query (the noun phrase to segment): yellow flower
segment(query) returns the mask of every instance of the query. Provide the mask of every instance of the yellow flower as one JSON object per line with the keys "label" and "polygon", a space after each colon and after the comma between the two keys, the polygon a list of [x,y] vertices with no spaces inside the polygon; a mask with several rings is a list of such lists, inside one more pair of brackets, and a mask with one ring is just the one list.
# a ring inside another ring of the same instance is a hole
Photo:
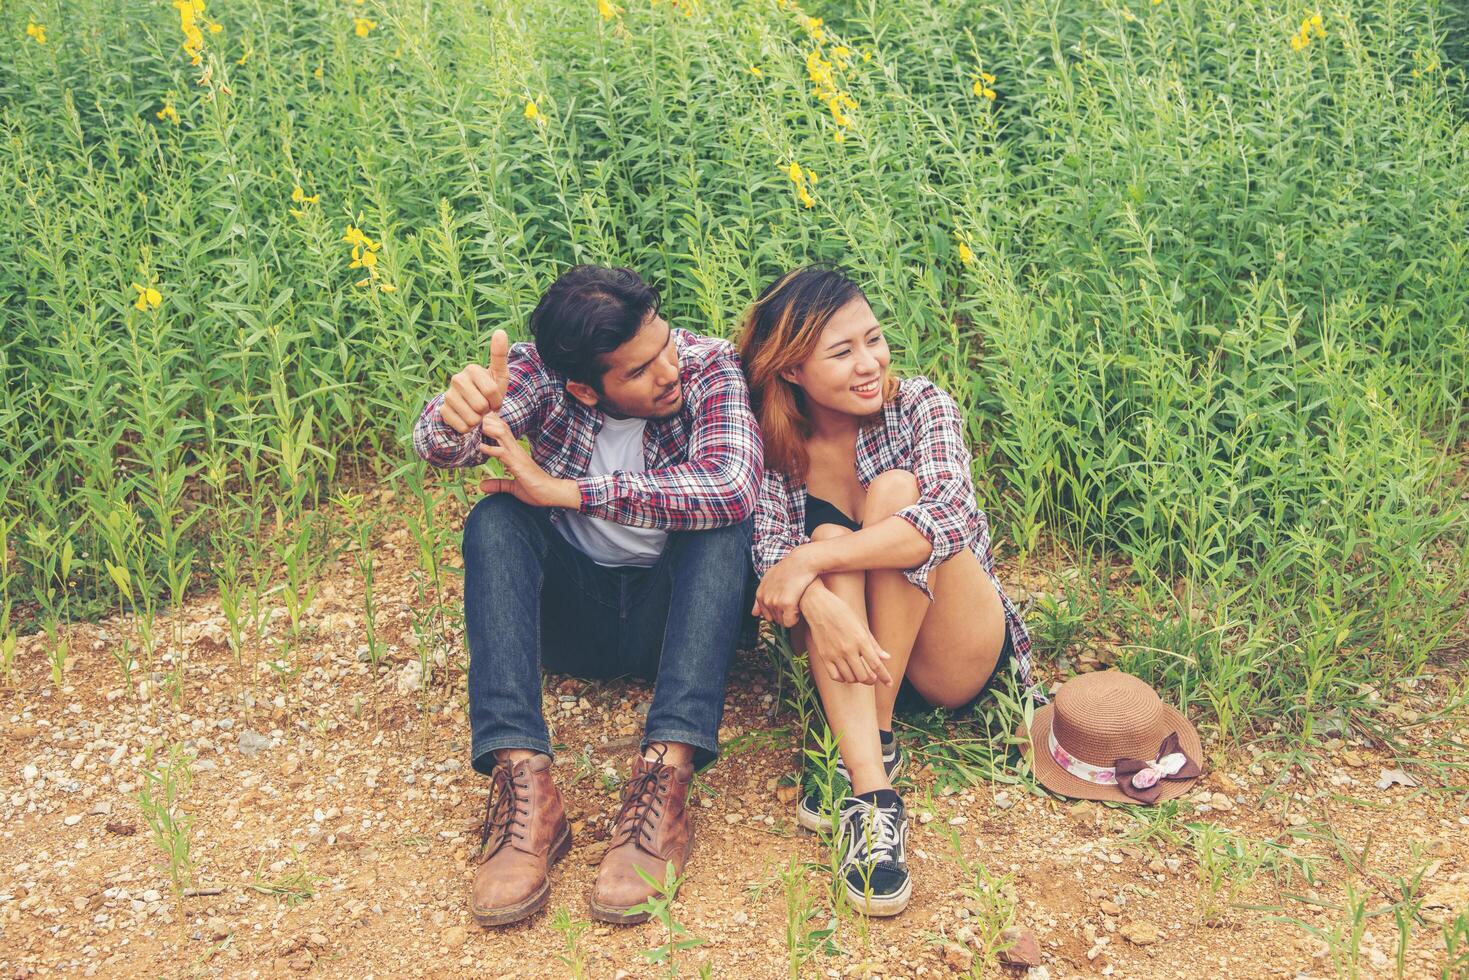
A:
{"label": "yellow flower", "polygon": [[1293,50],[1299,51],[1304,47],[1304,43],[1299,35],[1293,35],[1290,39],[1290,44]]}
{"label": "yellow flower", "polygon": [[313,195],[307,196],[299,185],[294,185],[291,197],[292,202],[297,203],[301,203],[314,204],[319,203],[319,193]]}
{"label": "yellow flower", "polygon": [[802,170],[798,163],[792,161],[787,168],[787,174],[790,180],[799,185],[802,180]]}
{"label": "yellow flower", "polygon": [[383,283],[379,285],[379,291],[386,293],[391,293],[396,291],[396,287],[389,283]]}
{"label": "yellow flower", "polygon": [[808,168],[805,171],[806,177],[810,184],[814,186],[818,180],[816,173]]}
{"label": "yellow flower", "polygon": [[965,242],[961,240],[959,244],[958,252],[961,262],[966,265],[970,265],[974,263],[975,259],[974,253]]}
{"label": "yellow flower", "polygon": [[757,66],[752,65],[749,69],[750,73],[759,78],[763,78],[764,76],[763,70]]}
{"label": "yellow flower", "polygon": [[305,220],[306,216],[306,212],[293,208],[287,209],[291,215],[299,220]]}
{"label": "yellow flower", "polygon": [[156,118],[170,121],[175,125],[179,125],[180,119],[175,107],[171,104],[166,103],[163,108],[156,112]]}
{"label": "yellow flower", "polygon": [[210,22],[208,25],[208,29],[210,33],[220,33],[223,29],[222,25],[217,22]]}
{"label": "yellow flower", "polygon": [[838,144],[844,144],[845,140],[844,131],[839,129],[834,131],[833,136],[834,142]]}
{"label": "yellow flower", "polygon": [[28,22],[26,30],[27,36],[32,38],[39,44],[45,44],[47,40],[44,25],[39,25],[33,22]]}
{"label": "yellow flower", "polygon": [[1315,14],[1309,20],[1310,25],[1314,30],[1316,34],[1319,38],[1325,38],[1326,34],[1324,27],[1324,22],[1321,14]]}
{"label": "yellow flower", "polygon": [[992,74],[982,71],[980,74],[981,80],[987,84],[992,84],[996,81],[996,77]]}
{"label": "yellow flower", "polygon": [[544,118],[537,105],[534,100],[527,100],[524,110],[525,119],[544,124]]}
{"label": "yellow flower", "polygon": [[[349,223],[344,234],[342,241],[350,244],[357,248],[367,248],[375,251],[380,247],[380,243],[374,242],[363,233],[359,227]],[[357,220],[361,221],[361,215],[359,214]]]}
{"label": "yellow flower", "polygon": [[157,289],[150,286],[145,287],[135,282],[131,286],[139,293],[133,305],[135,309],[145,312],[149,310],[158,308],[163,300],[161,294]]}
{"label": "yellow flower", "polygon": [[318,80],[322,79],[324,74],[322,66],[319,66],[314,69],[313,73],[313,77]]}
{"label": "yellow flower", "polygon": [[244,52],[236,62],[237,66],[243,66],[249,58],[253,52],[253,48],[247,47]]}
{"label": "yellow flower", "polygon": [[864,63],[872,61],[873,54],[871,50],[864,50],[862,54],[862,59]]}
{"label": "yellow flower", "polygon": [[598,11],[603,20],[611,20],[615,18],[619,12],[619,9],[607,0],[598,0]]}
{"label": "yellow flower", "polygon": [[365,17],[353,17],[355,34],[359,37],[366,38],[377,25],[375,21]]}

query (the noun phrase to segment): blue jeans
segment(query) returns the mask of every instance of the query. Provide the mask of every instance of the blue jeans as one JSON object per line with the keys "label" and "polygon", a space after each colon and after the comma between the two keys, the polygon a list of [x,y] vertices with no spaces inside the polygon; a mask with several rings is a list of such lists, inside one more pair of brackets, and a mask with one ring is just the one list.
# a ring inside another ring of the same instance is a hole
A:
{"label": "blue jeans", "polygon": [[589,678],[636,676],[656,683],[642,742],[678,742],[693,746],[695,766],[703,766],[717,757],[727,671],[754,598],[750,551],[751,521],[712,530],[670,533],[662,555],[653,567],[605,567],[596,563],[565,540],[550,523],[547,510],[527,505],[505,493],[480,499],[466,520],[463,542],[465,569],[465,624],[470,653],[468,684],[472,766],[485,775],[493,770],[496,749],[517,748],[553,753],[542,709],[542,669]]}

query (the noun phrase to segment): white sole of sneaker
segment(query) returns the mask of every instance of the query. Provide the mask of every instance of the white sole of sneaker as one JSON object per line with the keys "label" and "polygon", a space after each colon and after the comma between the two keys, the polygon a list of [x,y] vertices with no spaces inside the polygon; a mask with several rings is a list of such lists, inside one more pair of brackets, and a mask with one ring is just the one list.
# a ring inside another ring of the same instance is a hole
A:
{"label": "white sole of sneaker", "polygon": [[853,888],[850,883],[846,883],[846,894],[848,901],[854,909],[870,917],[887,917],[897,915],[906,909],[911,898],[912,884],[910,877],[898,894],[891,896],[870,896]]}

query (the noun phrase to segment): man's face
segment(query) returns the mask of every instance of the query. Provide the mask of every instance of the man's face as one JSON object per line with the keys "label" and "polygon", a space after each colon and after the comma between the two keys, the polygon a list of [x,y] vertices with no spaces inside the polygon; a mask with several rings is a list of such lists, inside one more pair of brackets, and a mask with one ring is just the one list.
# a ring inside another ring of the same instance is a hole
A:
{"label": "man's face", "polygon": [[670,418],[682,408],[683,400],[677,350],[669,323],[655,312],[647,318],[634,336],[604,357],[605,370],[602,379],[600,395],[588,386],[574,384],[567,386],[572,394],[584,403],[618,416],[654,419]]}

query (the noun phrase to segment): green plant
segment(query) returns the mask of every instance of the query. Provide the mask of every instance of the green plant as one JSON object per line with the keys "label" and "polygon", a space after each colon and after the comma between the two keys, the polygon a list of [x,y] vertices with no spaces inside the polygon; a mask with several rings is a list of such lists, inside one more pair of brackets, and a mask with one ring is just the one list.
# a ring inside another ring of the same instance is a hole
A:
{"label": "green plant", "polygon": [[558,958],[568,969],[573,980],[584,980],[588,976],[585,953],[581,948],[581,940],[586,931],[591,928],[591,922],[573,919],[568,908],[562,907],[556,910],[551,917],[550,923],[553,929],[562,935],[564,947]]}
{"label": "green plant", "polygon": [[949,836],[954,856],[966,879],[963,890],[979,954],[967,975],[977,978],[989,976],[998,964],[1000,955],[1012,945],[1003,934],[1015,923],[1017,904],[1013,875],[993,875],[981,861],[968,861],[964,856],[958,832],[950,827]]}
{"label": "green plant", "polygon": [[[842,952],[835,939],[838,928],[838,919],[834,917],[822,921],[808,879],[810,866],[792,859],[776,873],[785,898],[785,940],[787,948],[789,974],[792,980],[798,980],[806,964],[817,954],[832,956]],[[811,921],[814,917],[818,921],[814,928]]]}
{"label": "green plant", "polygon": [[138,805],[158,847],[163,853],[172,888],[177,897],[193,880],[190,831],[193,818],[181,809],[181,799],[191,785],[193,756],[180,745],[176,744],[169,747],[166,757],[159,759],[156,745],[150,745],[145,755],[146,768],[143,774],[143,783],[137,794]]}
{"label": "green plant", "polygon": [[661,881],[640,868],[636,868],[639,875],[655,891],[646,901],[628,911],[633,914],[646,912],[660,927],[664,940],[660,945],[642,952],[642,956],[650,963],[664,967],[666,976],[678,977],[678,954],[705,944],[708,940],[692,936],[688,929],[674,918],[672,907],[683,878],[675,873],[673,861],[666,864],[664,877]]}
{"label": "green plant", "polygon": [[311,872],[301,861],[299,853],[293,846],[289,866],[272,878],[266,878],[263,858],[259,864],[252,880],[243,886],[256,892],[274,897],[288,908],[292,908],[314,899],[320,883],[323,879],[321,875]]}

